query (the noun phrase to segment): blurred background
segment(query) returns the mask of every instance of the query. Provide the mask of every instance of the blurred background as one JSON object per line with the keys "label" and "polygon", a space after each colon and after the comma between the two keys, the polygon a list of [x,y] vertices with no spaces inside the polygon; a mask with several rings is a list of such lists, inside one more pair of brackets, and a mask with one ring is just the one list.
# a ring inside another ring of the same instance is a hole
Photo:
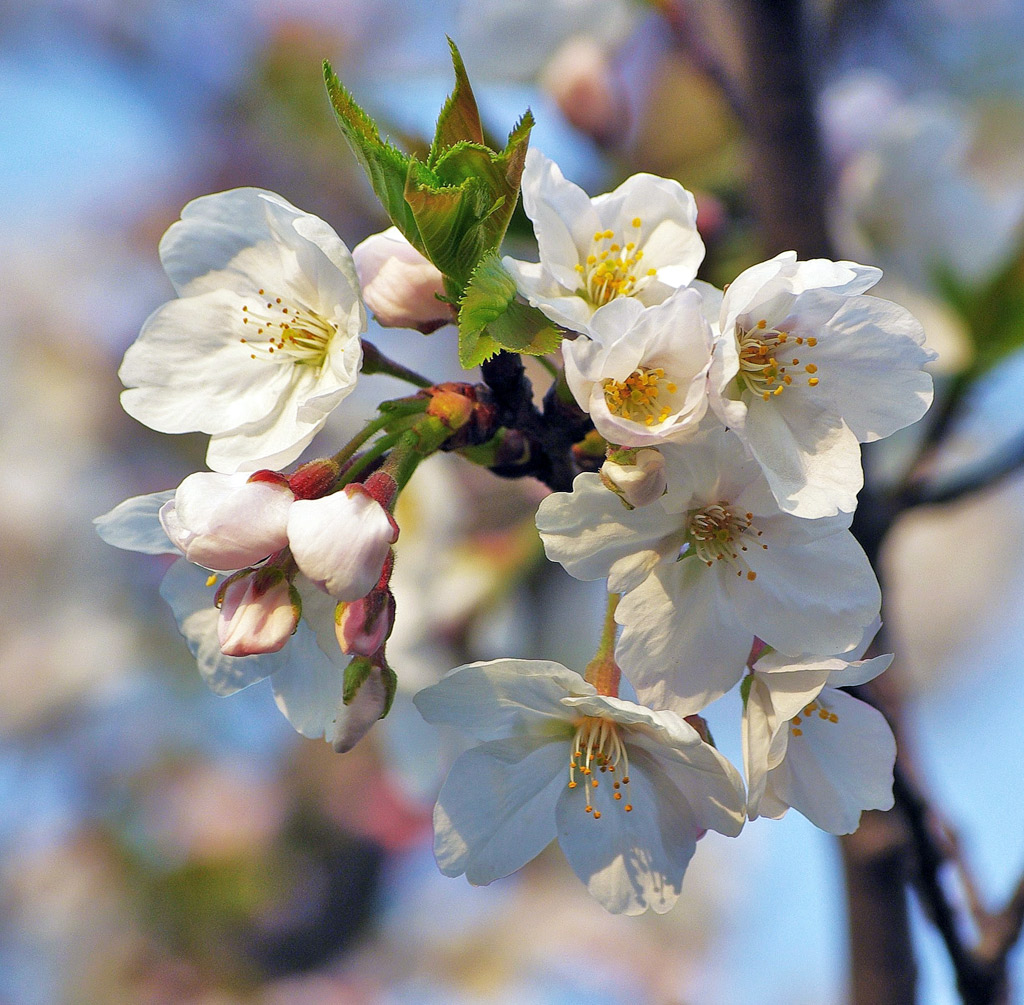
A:
{"label": "blurred background", "polygon": [[[630,1003],[842,1003],[849,985],[839,846],[797,815],[751,824],[735,841],[710,833],[697,849],[679,905],[666,917],[613,918],[591,901],[554,847],[517,875],[482,890],[438,875],[431,853],[430,806],[458,741],[420,722],[409,696],[461,661],[506,656],[553,658],[581,669],[594,650],[603,594],[545,565],[531,520],[541,489],[498,480],[450,456],[424,466],[403,501],[396,581],[399,621],[389,654],[404,686],[391,716],[345,757],[290,730],[265,682],[227,699],[207,692],[158,594],[161,560],[114,551],[96,538],[90,521],[128,496],[172,487],[203,464],[204,436],[160,437],[120,412],[116,368],[147,314],[173,295],[155,252],[159,238],[190,198],[239,185],[265,186],[330,222],[350,247],[387,224],[332,118],[319,67],[325,57],[387,133],[412,149],[425,145],[452,79],[445,32],[460,45],[487,127],[500,139],[528,105],[538,119],[532,142],[594,195],[640,169],[676,178],[696,193],[708,256],[702,276],[720,284],[777,249],[760,245],[747,181],[761,151],[747,139],[727,86],[744,75],[733,4],[558,0],[0,0],[0,778],[0,1003],[66,1003]],[[917,312],[938,356],[936,384],[963,402],[933,463],[935,477],[977,469],[1024,436],[1024,230],[1024,6],[1016,0],[819,0],[806,8],[815,109],[822,136],[830,234],[838,254],[886,269],[880,292]],[[1024,741],[1018,696],[1024,679],[1024,482],[1011,478],[947,506],[919,507],[901,518],[884,544],[886,611],[914,766],[960,839],[986,902],[1000,904],[1024,868]],[[370,338],[386,353],[438,380],[459,377],[452,329],[423,335],[371,328]],[[924,1003],[956,1002],[947,957],[913,905]],[[369,377],[313,447],[339,443],[402,385]],[[877,485],[900,477],[921,433],[912,430],[865,457]],[[719,747],[740,764],[738,701],[727,696],[709,715]],[[517,214],[509,240],[529,256],[530,224]],[[1024,964],[1013,954],[1018,1001],[1024,1002]]]}

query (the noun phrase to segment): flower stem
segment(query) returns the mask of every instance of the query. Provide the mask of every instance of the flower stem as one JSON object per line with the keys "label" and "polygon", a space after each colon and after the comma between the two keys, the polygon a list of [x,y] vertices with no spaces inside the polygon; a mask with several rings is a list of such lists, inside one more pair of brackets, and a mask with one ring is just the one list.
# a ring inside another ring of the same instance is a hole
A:
{"label": "flower stem", "polygon": [[601,638],[595,656],[587,666],[584,676],[587,681],[593,685],[600,694],[614,697],[618,696],[621,672],[615,660],[614,651],[617,627],[614,616],[620,597],[618,593],[609,594]]}
{"label": "flower stem", "polygon": [[415,372],[388,358],[369,342],[362,340],[363,356],[362,373],[367,375],[379,373],[394,377],[408,382],[418,387],[423,388],[432,386],[433,382]]}
{"label": "flower stem", "polygon": [[346,444],[343,448],[333,455],[333,460],[340,465],[344,463],[354,456],[360,446],[374,434],[385,426],[393,417],[387,414],[382,414],[370,422]]}
{"label": "flower stem", "polygon": [[396,444],[408,430],[403,429],[382,437],[376,441],[346,469],[338,484],[338,489],[357,480],[360,474],[378,457]]}

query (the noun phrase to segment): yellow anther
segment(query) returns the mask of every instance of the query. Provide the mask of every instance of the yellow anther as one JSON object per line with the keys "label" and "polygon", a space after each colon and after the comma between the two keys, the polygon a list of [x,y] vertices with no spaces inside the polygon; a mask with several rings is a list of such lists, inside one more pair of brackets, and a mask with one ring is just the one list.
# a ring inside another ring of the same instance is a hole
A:
{"label": "yellow anther", "polygon": [[757,578],[757,573],[753,570],[747,571],[747,578],[749,581],[753,581]]}
{"label": "yellow anther", "polygon": [[807,364],[805,368],[807,372],[813,374],[817,372],[817,368],[815,364],[811,363],[812,364]]}
{"label": "yellow anther", "polygon": [[763,330],[767,327],[767,321],[764,319],[760,319],[757,323],[756,328]]}
{"label": "yellow anther", "polygon": [[817,345],[818,340],[814,337],[809,337],[805,340],[808,346],[813,347]]}
{"label": "yellow anther", "polygon": [[596,821],[598,819],[602,816],[601,815],[600,811],[594,810],[593,813],[593,817]]}
{"label": "yellow anther", "polygon": [[808,378],[808,384],[813,387],[818,385],[819,379],[815,377]]}
{"label": "yellow anther", "polygon": [[632,221],[632,226],[635,228],[640,228],[642,224],[641,218],[635,216]]}
{"label": "yellow anther", "polygon": [[803,731],[799,728],[794,727],[792,730],[792,734],[795,736],[799,736],[803,735]]}
{"label": "yellow anther", "polygon": [[212,587],[216,582],[217,578],[216,574],[210,574],[206,580],[206,587]]}

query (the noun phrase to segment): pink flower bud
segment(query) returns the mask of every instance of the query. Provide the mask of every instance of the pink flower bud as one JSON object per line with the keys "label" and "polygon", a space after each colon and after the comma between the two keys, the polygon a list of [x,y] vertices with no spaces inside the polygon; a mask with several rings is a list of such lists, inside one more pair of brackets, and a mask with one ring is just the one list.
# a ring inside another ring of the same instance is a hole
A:
{"label": "pink flower bud", "polygon": [[199,472],[189,476],[179,485],[174,497],[161,508],[159,517],[166,534],[191,562],[215,571],[231,571],[254,565],[288,544],[286,528],[288,512],[295,496],[287,486],[275,480],[251,480],[247,473],[226,474],[211,472]]}
{"label": "pink flower bud", "polygon": [[648,505],[661,497],[666,490],[667,484],[664,459],[659,450],[652,448],[642,448],[635,451],[621,451],[613,460],[610,456],[601,467],[600,475],[603,483],[627,502],[631,507],[638,508]]}
{"label": "pink flower bud", "polygon": [[365,303],[380,325],[387,327],[412,328],[427,333],[455,320],[453,306],[436,298],[435,294],[444,294],[443,277],[439,270],[414,248],[395,226],[371,236],[355,247],[352,252]]}
{"label": "pink flower bud", "polygon": [[338,603],[335,614],[335,631],[342,652],[355,656],[371,656],[379,650],[389,636],[394,622],[395,608],[394,596],[388,591],[372,590],[368,595],[350,603]]}
{"label": "pink flower bud", "polygon": [[288,538],[293,556],[301,571],[319,587],[338,600],[349,602],[365,596],[377,583],[391,547],[398,535],[398,530],[390,514],[358,484],[351,484],[341,491],[319,499],[294,501],[289,511],[287,525]]}
{"label": "pink flower bud", "polygon": [[242,656],[276,652],[282,648],[296,629],[301,612],[301,603],[298,593],[280,569],[262,569],[229,583],[224,591],[218,623],[218,638],[222,654],[229,656]]}

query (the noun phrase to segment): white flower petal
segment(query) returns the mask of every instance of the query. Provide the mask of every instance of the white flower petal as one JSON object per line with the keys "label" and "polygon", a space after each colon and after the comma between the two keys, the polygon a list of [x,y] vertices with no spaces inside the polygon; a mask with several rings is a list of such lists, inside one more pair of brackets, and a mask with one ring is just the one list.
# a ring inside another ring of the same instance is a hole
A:
{"label": "white flower petal", "polygon": [[559,844],[574,871],[591,893],[610,913],[636,915],[650,909],[659,914],[671,909],[679,895],[686,868],[694,852],[699,828],[688,800],[645,749],[637,749],[630,763],[630,799],[634,810],[628,813],[612,797],[611,786],[606,784],[591,790],[591,800],[600,817],[586,813],[584,788],[563,788],[556,809]]}
{"label": "white flower petal", "polygon": [[585,473],[575,477],[572,493],[555,493],[542,500],[537,515],[537,524],[548,558],[561,564],[577,579],[592,580],[609,577],[609,591],[620,592],[631,590],[640,583],[657,563],[676,552],[681,545],[679,519],[664,511],[657,502],[640,509],[627,510],[617,495],[604,487],[597,474]]}
{"label": "white flower petal", "polygon": [[814,714],[801,721],[802,735],[791,738],[785,759],[770,775],[769,784],[778,799],[791,806],[820,828],[834,834],[850,833],[857,828],[861,811],[868,809],[890,809],[893,805],[892,774],[896,751],[893,735],[883,716],[877,710],[841,691],[828,688],[821,696],[838,717],[838,722],[824,721]]}
{"label": "white flower petal", "polygon": [[569,744],[565,738],[549,742],[533,736],[490,741],[465,752],[454,764],[440,792],[434,813],[435,855],[441,872],[452,877],[464,873],[473,885],[485,885],[515,871],[539,854],[555,836],[555,806],[568,781]]}
{"label": "white flower petal", "polygon": [[936,355],[923,347],[924,333],[920,323],[905,309],[888,301],[869,296],[859,296],[848,300],[836,311],[818,342],[814,355],[830,401],[860,442],[870,442],[889,435],[920,418],[931,404],[933,395],[932,378],[923,368]]}
{"label": "white flower petal", "polygon": [[413,701],[426,721],[438,725],[452,725],[480,740],[495,740],[521,735],[542,736],[561,735],[566,738],[572,733],[572,715],[561,702],[566,694],[583,695],[596,693],[581,675],[554,662],[504,659],[470,664],[452,670],[441,681],[418,692]]}
{"label": "white flower petal", "polygon": [[350,602],[365,596],[378,580],[391,546],[397,537],[397,532],[385,509],[360,486],[349,486],[343,490],[319,499],[295,501],[288,511],[287,533],[293,556],[301,571],[318,586],[340,601]]}
{"label": "white flower petal", "polygon": [[735,617],[720,583],[717,569],[709,569],[694,557],[657,567],[642,584],[623,596],[616,611],[616,620],[625,627],[616,646],[616,659],[643,702],[652,707],[670,709],[682,716],[698,712],[739,682],[755,633]]}
{"label": "white flower petal", "polygon": [[865,627],[878,616],[881,598],[877,581],[863,550],[850,533],[843,531],[791,547],[780,536],[764,534],[769,549],[750,548],[745,559],[757,578],[752,581],[744,576],[724,576],[724,583],[737,618],[753,633],[775,648],[791,654],[814,652],[828,653],[843,652],[860,641]]}
{"label": "white flower petal", "polygon": [[344,669],[347,659],[338,651],[337,662],[330,660],[317,645],[314,633],[302,622],[281,654],[288,656],[285,664],[274,673],[271,681],[277,706],[297,731],[308,738],[333,740],[337,720],[343,713],[342,695],[344,687]]}
{"label": "white flower petal", "polygon": [[193,297],[171,301],[156,310],[145,322],[138,339],[127,349],[118,375],[127,388],[120,397],[125,411],[151,428],[168,433],[199,431],[218,434],[268,415],[291,383],[291,369],[264,358],[254,359],[240,339],[244,334],[241,323],[243,301],[231,291],[215,290]]}
{"label": "white flower petal", "polygon": [[107,513],[94,519],[93,523],[100,538],[112,546],[145,554],[177,554],[178,550],[168,537],[159,520],[158,513],[162,506],[174,497],[174,489],[130,498],[119,504]]}

